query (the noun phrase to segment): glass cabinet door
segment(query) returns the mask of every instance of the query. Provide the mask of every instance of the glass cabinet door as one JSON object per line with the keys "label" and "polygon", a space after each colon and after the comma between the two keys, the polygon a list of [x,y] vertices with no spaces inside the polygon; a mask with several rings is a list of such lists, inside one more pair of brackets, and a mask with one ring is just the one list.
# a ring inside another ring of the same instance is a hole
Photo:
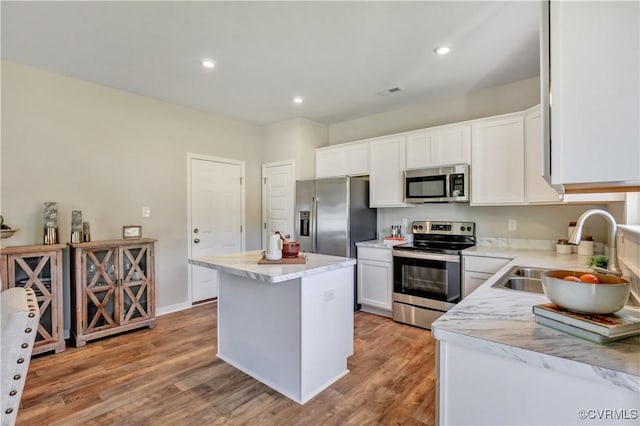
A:
{"label": "glass cabinet door", "polygon": [[82,257],[83,274],[82,281],[85,287],[85,297],[82,328],[84,332],[93,332],[118,326],[119,311],[118,307],[119,297],[118,292],[117,249],[113,248],[85,250]]}
{"label": "glass cabinet door", "polygon": [[149,284],[152,277],[151,245],[145,244],[137,246],[128,246],[122,247],[120,252],[122,285],[121,284],[122,298],[122,310],[120,320],[121,325],[150,318],[152,314],[150,303],[151,297]]}
{"label": "glass cabinet door", "polygon": [[28,254],[8,255],[8,280],[10,286],[30,288],[35,292],[40,311],[40,318],[35,343],[40,345],[58,341],[59,332],[56,319],[57,305],[57,298],[53,297],[52,286],[55,290],[55,277],[53,264],[56,258],[55,253],[32,253]]}

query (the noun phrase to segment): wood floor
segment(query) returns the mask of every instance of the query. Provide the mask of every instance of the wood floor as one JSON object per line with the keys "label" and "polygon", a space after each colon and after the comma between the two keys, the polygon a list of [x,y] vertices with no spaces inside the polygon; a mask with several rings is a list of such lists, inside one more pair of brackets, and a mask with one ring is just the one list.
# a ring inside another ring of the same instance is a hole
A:
{"label": "wood floor", "polygon": [[214,303],[159,317],[157,328],[136,331],[91,342],[81,348],[68,347],[64,353],[37,356],[32,359],[17,421],[18,425],[217,425],[233,424],[262,425],[429,425],[435,423],[435,344],[429,331],[398,324],[389,319],[361,312],[355,314],[355,351],[348,363],[351,372],[302,407],[236,369],[216,358],[216,307]]}

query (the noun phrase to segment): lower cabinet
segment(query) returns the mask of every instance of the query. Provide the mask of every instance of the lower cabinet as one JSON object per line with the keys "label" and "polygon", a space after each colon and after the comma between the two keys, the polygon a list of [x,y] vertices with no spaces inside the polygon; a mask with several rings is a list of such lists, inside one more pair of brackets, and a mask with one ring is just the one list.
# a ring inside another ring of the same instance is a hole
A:
{"label": "lower cabinet", "polygon": [[72,295],[72,333],[76,346],[84,346],[87,341],[142,327],[155,327],[154,254],[154,239],[125,240],[127,239],[70,244],[72,269],[71,279]]}
{"label": "lower cabinet", "polygon": [[463,273],[462,292],[463,298],[467,296],[479,287],[504,266],[512,260],[509,258],[486,257],[478,256],[463,256]]}
{"label": "lower cabinet", "polygon": [[38,354],[51,351],[60,352],[65,350],[65,344],[63,333],[62,254],[63,244],[55,245],[31,245],[25,246],[3,247],[0,257],[0,279],[2,283],[2,290],[15,287],[31,288],[36,296],[40,312],[40,318],[32,354]]}
{"label": "lower cabinet", "polygon": [[362,306],[363,311],[385,316],[392,317],[392,290],[393,278],[392,255],[391,249],[382,248],[358,247],[357,274],[357,300]]}

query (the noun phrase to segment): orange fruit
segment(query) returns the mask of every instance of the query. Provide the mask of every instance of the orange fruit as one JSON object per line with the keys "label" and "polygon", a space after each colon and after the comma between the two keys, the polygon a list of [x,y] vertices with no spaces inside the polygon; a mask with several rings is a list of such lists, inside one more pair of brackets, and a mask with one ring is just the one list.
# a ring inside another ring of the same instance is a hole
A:
{"label": "orange fruit", "polygon": [[598,278],[595,275],[587,273],[580,276],[580,281],[585,283],[589,283],[596,284],[600,282]]}
{"label": "orange fruit", "polygon": [[581,280],[577,277],[572,275],[568,275],[563,278],[563,279],[569,281],[581,282],[579,281]]}

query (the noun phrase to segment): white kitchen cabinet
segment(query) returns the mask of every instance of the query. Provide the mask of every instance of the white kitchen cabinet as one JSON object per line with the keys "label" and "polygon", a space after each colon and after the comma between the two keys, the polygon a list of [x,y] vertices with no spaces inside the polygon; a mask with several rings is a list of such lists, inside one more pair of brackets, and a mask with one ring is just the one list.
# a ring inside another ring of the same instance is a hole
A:
{"label": "white kitchen cabinet", "polygon": [[471,205],[494,205],[523,204],[525,200],[524,189],[524,122],[522,113],[517,113],[483,119],[472,123],[471,162]]}
{"label": "white kitchen cabinet", "polygon": [[637,121],[640,116],[640,22],[640,2],[604,1],[594,2],[550,1],[550,76],[552,97],[551,116],[551,176],[553,184],[564,184],[567,189],[585,184],[589,187],[614,187],[640,185],[640,128]]}
{"label": "white kitchen cabinet", "polygon": [[503,267],[512,260],[509,258],[489,257],[479,256],[465,256],[464,254],[462,258],[463,264],[462,298],[466,297],[480,286]]}
{"label": "white kitchen cabinet", "polygon": [[543,142],[542,135],[541,108],[539,104],[525,112],[524,123],[524,141],[525,145],[524,150],[525,166],[524,170],[525,200],[528,203],[542,203],[546,204],[562,202],[563,196],[556,191],[542,176],[542,146]]}
{"label": "white kitchen cabinet", "polygon": [[[616,373],[595,367],[593,377],[585,378],[583,364],[575,361],[559,359],[548,355],[516,349],[506,346],[494,349],[478,338],[476,342],[463,341],[452,336],[450,341],[438,340],[437,350],[438,424],[445,425],[575,425],[587,424],[610,425],[637,425],[637,415],[640,405],[637,391],[633,385],[624,385],[624,379],[615,380]],[[604,411],[620,411],[621,415],[614,414],[604,415]],[[563,366],[559,369],[553,365],[560,361]]]}
{"label": "white kitchen cabinet", "polygon": [[357,142],[327,147],[319,148],[315,150],[316,159],[316,178],[322,178],[343,176],[364,175],[369,173],[368,142]]}
{"label": "white kitchen cabinet", "polygon": [[392,285],[393,281],[392,270],[392,251],[388,248],[380,248],[358,247],[357,272],[357,300],[363,311],[385,316],[392,317]]}
{"label": "white kitchen cabinet", "polygon": [[458,164],[469,164],[471,156],[471,126],[467,124],[457,124],[444,126],[408,133],[406,141],[406,168],[409,169],[433,167],[445,165]]}
{"label": "white kitchen cabinet", "polygon": [[370,183],[370,207],[374,208],[379,207],[403,207],[407,206],[404,202],[404,193],[403,189],[404,181],[403,171],[405,170],[406,158],[405,149],[406,137],[403,135],[395,135],[376,139],[369,141],[370,168],[369,166]]}

